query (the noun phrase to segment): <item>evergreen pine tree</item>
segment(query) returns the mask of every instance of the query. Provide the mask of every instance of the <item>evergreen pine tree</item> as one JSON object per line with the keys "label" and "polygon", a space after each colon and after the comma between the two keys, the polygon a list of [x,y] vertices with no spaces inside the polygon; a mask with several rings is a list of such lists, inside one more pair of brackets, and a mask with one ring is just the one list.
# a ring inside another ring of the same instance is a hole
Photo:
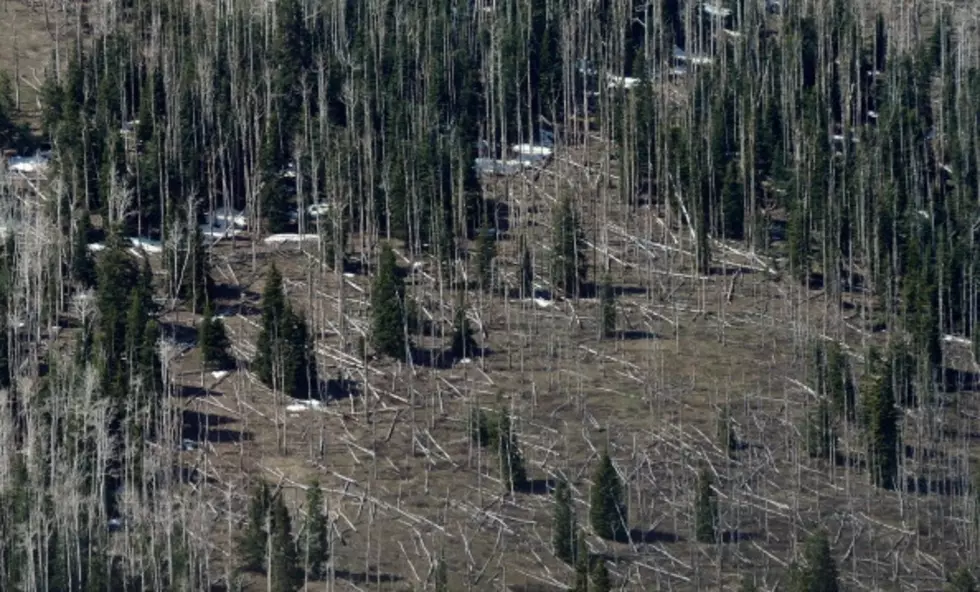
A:
{"label": "evergreen pine tree", "polygon": [[477,283],[479,288],[484,291],[493,291],[493,262],[497,253],[496,241],[494,231],[487,222],[480,232],[476,244],[477,265],[476,272]]}
{"label": "evergreen pine tree", "polygon": [[831,553],[827,536],[823,531],[817,531],[806,542],[804,552],[804,565],[794,565],[791,589],[794,592],[837,592],[839,588],[838,575],[836,565]]}
{"label": "evergreen pine tree", "polygon": [[799,282],[804,282],[808,280],[810,273],[810,245],[809,230],[802,203],[800,203],[791,209],[787,231],[789,250],[789,264],[793,278]]}
{"label": "evergreen pine tree", "polygon": [[372,339],[374,347],[379,353],[397,359],[404,359],[406,346],[404,309],[405,296],[404,283],[398,274],[394,253],[389,245],[385,244],[380,256],[378,273],[374,283],[371,298],[373,322],[372,331]]}
{"label": "evergreen pine tree", "polygon": [[592,570],[591,578],[592,586],[589,592],[610,592],[612,587],[610,575],[603,559],[598,558]]}
{"label": "evergreen pine tree", "polygon": [[590,521],[593,529],[598,536],[608,540],[621,540],[625,538],[627,533],[626,524],[628,517],[627,507],[624,498],[623,486],[608,454],[604,453],[601,459],[593,481],[590,498]]}
{"label": "evergreen pine tree", "polygon": [[262,298],[262,328],[257,340],[254,366],[259,377],[266,384],[272,386],[278,385],[287,395],[296,396],[317,384],[316,367],[311,340],[305,318],[294,313],[286,299],[282,286],[282,278],[274,264],[268,272]]}
{"label": "evergreen pine tree", "polygon": [[969,570],[965,567],[961,567],[951,576],[947,589],[948,592],[977,592],[977,585],[975,579]]}
{"label": "evergreen pine tree", "polygon": [[217,370],[226,369],[231,364],[230,344],[223,321],[214,315],[210,300],[205,305],[203,316],[199,329],[199,338],[202,360],[207,367]]}
{"label": "evergreen pine tree", "polygon": [[718,509],[716,495],[712,488],[712,478],[706,467],[699,472],[694,511],[695,519],[695,539],[701,543],[715,543],[717,539]]}
{"label": "evergreen pine tree", "polygon": [[603,280],[600,293],[601,307],[601,336],[604,338],[614,335],[616,328],[616,311],[615,294],[610,279],[607,274]]}
{"label": "evergreen pine tree", "polygon": [[575,557],[575,585],[573,589],[574,592],[589,592],[590,583],[591,561],[592,559],[586,545],[584,534],[580,532],[576,535],[577,543],[577,547]]}
{"label": "evergreen pine tree", "polygon": [[821,399],[814,409],[810,411],[806,421],[806,442],[808,454],[813,458],[829,459],[833,452],[836,441],[836,436],[830,406],[825,399]]}
{"label": "evergreen pine tree", "polygon": [[300,567],[295,541],[292,534],[291,519],[281,493],[273,499],[270,518],[269,575],[272,592],[295,592],[302,583],[302,571]]}
{"label": "evergreen pine tree", "polygon": [[578,215],[570,199],[564,198],[557,208],[553,225],[554,233],[552,241],[552,282],[555,287],[570,297],[577,298],[586,277],[587,269],[586,246]]}
{"label": "evergreen pine tree", "polygon": [[328,534],[329,525],[323,510],[323,496],[318,481],[313,481],[307,490],[306,503],[306,515],[304,523],[301,550],[303,554],[307,577],[313,580],[323,579],[326,575],[325,565],[329,557]]}
{"label": "evergreen pine tree", "polygon": [[89,213],[85,210],[79,218],[72,241],[71,266],[71,275],[82,289],[94,287],[97,279],[95,265],[88,247],[88,236],[91,227]]}
{"label": "evergreen pine tree", "polygon": [[448,566],[445,557],[445,551],[441,550],[434,573],[434,586],[435,592],[449,592],[448,573]]}
{"label": "evergreen pine tree", "polygon": [[529,298],[533,296],[533,277],[534,279],[533,265],[530,251],[526,243],[525,237],[522,234],[520,242],[521,260],[520,280],[521,298]]}
{"label": "evergreen pine tree", "polygon": [[527,486],[527,476],[524,462],[509,414],[505,410],[501,410],[499,414],[496,428],[497,434],[497,446],[501,471],[501,476],[508,491],[521,490]]}
{"label": "evergreen pine tree", "polygon": [[722,408],[719,413],[717,423],[717,436],[722,447],[731,458],[737,450],[738,444],[732,424],[732,420],[730,412],[727,408]]}
{"label": "evergreen pine tree", "polygon": [[267,484],[263,482],[254,489],[249,504],[247,515],[247,521],[237,540],[237,548],[241,569],[248,571],[264,571],[266,564],[266,558],[268,542],[268,521],[272,504],[271,495]]}
{"label": "evergreen pine tree", "polygon": [[455,315],[455,319],[450,349],[451,355],[456,359],[460,359],[468,357],[477,352],[477,345],[473,336],[473,330],[466,315],[466,311],[462,293],[461,291],[457,304]]}
{"label": "evergreen pine tree", "polygon": [[560,478],[556,484],[554,494],[553,536],[552,540],[554,555],[569,565],[573,565],[578,545],[577,536],[579,530],[574,510],[572,506],[571,490],[565,478]]}
{"label": "evergreen pine tree", "polygon": [[865,430],[865,439],[867,447],[869,473],[873,484],[879,487],[890,488],[894,486],[898,468],[897,448],[898,442],[898,415],[896,409],[891,374],[887,363],[879,362],[873,365],[872,370],[866,378],[862,395],[862,417]]}
{"label": "evergreen pine tree", "polygon": [[845,353],[837,343],[831,343],[826,350],[827,384],[827,394],[832,404],[834,413],[850,422],[854,419],[856,411],[856,391],[849,363]]}

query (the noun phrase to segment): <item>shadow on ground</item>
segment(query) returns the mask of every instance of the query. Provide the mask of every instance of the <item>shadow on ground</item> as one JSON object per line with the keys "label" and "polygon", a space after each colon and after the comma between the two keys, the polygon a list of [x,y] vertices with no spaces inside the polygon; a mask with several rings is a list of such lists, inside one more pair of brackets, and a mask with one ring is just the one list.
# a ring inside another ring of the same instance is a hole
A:
{"label": "shadow on ground", "polygon": [[238,421],[230,417],[188,410],[181,410],[181,435],[183,439],[199,442],[221,443],[247,441],[251,439],[251,435],[243,431],[218,427]]}

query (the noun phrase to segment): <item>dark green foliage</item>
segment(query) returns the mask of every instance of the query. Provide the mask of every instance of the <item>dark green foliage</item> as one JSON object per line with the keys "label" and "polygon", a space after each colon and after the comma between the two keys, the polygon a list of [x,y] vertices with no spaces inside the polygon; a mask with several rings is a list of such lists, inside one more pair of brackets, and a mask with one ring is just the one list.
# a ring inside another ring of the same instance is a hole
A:
{"label": "dark green foliage", "polygon": [[254,488],[249,504],[246,522],[237,539],[237,552],[240,563],[241,569],[248,571],[263,571],[266,567],[266,560],[269,531],[269,516],[272,505],[271,493],[267,484],[263,482]]}
{"label": "dark green foliage", "polygon": [[389,244],[385,244],[380,255],[378,273],[374,282],[371,296],[372,316],[372,343],[377,353],[397,359],[404,359],[407,345],[405,334],[405,291],[404,282],[398,274],[394,253]]}
{"label": "dark green foliage", "polygon": [[496,421],[492,421],[483,410],[476,408],[472,408],[470,415],[470,422],[469,429],[472,441],[478,445],[483,447],[490,446],[497,440],[496,431]]}
{"label": "dark green foliage", "polygon": [[493,264],[497,250],[495,232],[488,223],[481,230],[477,239],[475,248],[476,254],[476,278],[478,287],[482,290],[487,291],[493,291]]}
{"label": "dark green foliage", "polygon": [[516,433],[514,432],[510,416],[505,410],[500,410],[496,427],[497,447],[499,457],[501,477],[508,491],[520,490],[527,487],[527,475],[523,457],[521,453]]}
{"label": "dark green foliage", "polygon": [[71,264],[71,274],[75,282],[83,289],[95,287],[97,278],[95,264],[88,248],[88,238],[91,228],[90,218],[88,212],[83,210],[74,230],[72,243]]}
{"label": "dark green foliage", "polygon": [[593,567],[591,575],[592,585],[589,592],[610,592],[612,589],[612,584],[610,579],[610,575],[603,559],[597,558]]}
{"label": "dark green foliage", "polygon": [[584,235],[582,231],[578,213],[569,199],[563,199],[559,205],[554,215],[551,260],[552,270],[552,282],[555,288],[563,292],[570,297],[578,297],[587,272],[587,251]]}
{"label": "dark green foliage", "polygon": [[810,273],[810,239],[809,226],[802,205],[792,208],[787,229],[789,254],[789,266],[792,277],[799,282],[804,282],[808,280]]}
{"label": "dark green foliage", "polygon": [[702,468],[699,473],[694,507],[695,525],[695,539],[701,543],[716,543],[718,535],[718,508],[716,495],[712,488],[712,478],[707,468]]}
{"label": "dark green foliage", "polygon": [[329,552],[328,533],[329,525],[323,510],[323,496],[318,481],[313,481],[307,491],[305,507],[306,514],[302,531],[300,551],[304,559],[307,577],[313,580],[323,579],[326,575],[326,563],[329,558]]}
{"label": "dark green foliage", "polygon": [[816,406],[808,413],[805,429],[807,451],[810,457],[815,458],[828,459],[832,456],[836,442],[836,434],[832,415],[829,403],[825,399],[821,399]]}
{"label": "dark green foliage", "polygon": [[286,299],[282,284],[282,278],[274,264],[267,273],[262,301],[262,329],[257,340],[255,359],[253,363],[256,373],[263,382],[292,396],[310,393],[317,386],[318,380],[315,356],[305,317],[294,312]]}
{"label": "dark green foliage", "polygon": [[961,567],[949,578],[949,583],[945,589],[949,592],[977,592],[977,583],[970,570],[965,567]]}
{"label": "dark green foliage", "polygon": [[179,235],[170,238],[176,247],[166,249],[164,258],[167,269],[167,276],[170,281],[170,294],[189,303],[193,311],[201,313],[214,291],[214,281],[211,276],[207,252],[200,228],[196,226],[189,230],[181,225]]}
{"label": "dark green foliage", "polygon": [[99,322],[99,341],[108,360],[117,360],[122,357],[126,341],[126,314],[130,307],[131,295],[139,280],[139,272],[120,235],[116,232],[110,232],[105,244],[105,248],[99,257],[97,268],[98,283],[97,300],[100,313]]}
{"label": "dark green foliage", "polygon": [[739,588],[739,592],[758,592],[758,588],[754,580],[750,576],[746,575],[743,578]]}
{"label": "dark green foliage", "polygon": [[862,387],[862,422],[865,432],[865,440],[867,448],[869,474],[873,484],[879,487],[888,488],[894,487],[898,469],[897,449],[899,436],[898,415],[895,402],[890,365],[880,361],[872,362],[870,372],[864,377]]}
{"label": "dark green foliage", "polygon": [[199,338],[202,360],[207,367],[217,370],[225,369],[230,366],[232,359],[230,353],[230,343],[222,319],[214,315],[210,300],[205,305],[203,316],[199,326]]}
{"label": "dark green foliage", "polygon": [[533,283],[534,273],[530,250],[526,244],[526,240],[523,235],[520,240],[521,244],[520,250],[521,254],[520,282],[521,297],[528,298],[533,295]]}
{"label": "dark green foliage", "polygon": [[839,587],[837,567],[831,553],[826,533],[818,531],[806,541],[802,564],[793,564],[790,591],[795,592],[837,592]]}
{"label": "dark green foliage", "polygon": [[299,560],[299,556],[293,536],[290,516],[281,493],[274,497],[270,513],[269,574],[272,592],[295,592],[303,582],[302,571]]}
{"label": "dark green foliage", "polygon": [[475,354],[479,350],[473,336],[473,330],[466,315],[466,307],[461,293],[456,309],[453,330],[450,348],[450,352],[453,357],[457,359],[465,358]]}
{"label": "dark green foliage", "polygon": [[826,351],[826,394],[832,405],[835,414],[852,422],[856,414],[856,389],[851,371],[850,364],[846,355],[838,344],[834,342],[828,345]]}
{"label": "dark green foliage", "polygon": [[433,576],[434,576],[434,586],[435,592],[449,592],[448,573],[448,566],[445,558],[445,554],[444,550],[441,550]]}
{"label": "dark green foliage", "polygon": [[737,450],[738,444],[730,412],[726,407],[720,410],[717,421],[717,436],[720,444],[730,457],[734,455]]}
{"label": "dark green foliage", "polygon": [[628,514],[623,485],[613,465],[608,453],[604,453],[601,459],[593,480],[590,498],[590,523],[595,533],[602,538],[609,540],[623,540],[626,536],[628,531],[627,526]]}
{"label": "dark green foliage", "polygon": [[554,555],[569,565],[574,565],[578,546],[578,540],[579,528],[572,503],[571,490],[566,480],[562,478],[557,481],[554,492],[554,503],[552,544]]}
{"label": "dark green foliage", "polygon": [[601,333],[602,337],[608,337],[614,334],[616,329],[616,304],[614,291],[609,277],[605,276],[600,289],[601,323]]}
{"label": "dark green foliage", "polygon": [[583,533],[579,532],[577,537],[577,545],[575,565],[575,585],[571,592],[589,592],[591,567],[592,557],[588,550]]}

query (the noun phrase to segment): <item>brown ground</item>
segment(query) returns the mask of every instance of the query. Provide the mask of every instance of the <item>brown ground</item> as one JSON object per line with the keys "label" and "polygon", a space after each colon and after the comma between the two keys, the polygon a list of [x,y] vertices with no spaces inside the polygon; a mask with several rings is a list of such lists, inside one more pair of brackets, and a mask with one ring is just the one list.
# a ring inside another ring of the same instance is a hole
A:
{"label": "brown ground", "polygon": [[[782,578],[799,540],[818,525],[829,530],[844,582],[851,588],[939,587],[940,565],[956,564],[965,527],[952,516],[964,516],[964,497],[875,492],[862,468],[808,459],[798,428],[808,396],[802,385],[804,344],[818,335],[844,339],[857,355],[861,348],[860,318],[847,321],[831,313],[824,290],[807,291],[754,268],[775,263],[717,248],[718,274],[691,280],[690,256],[668,258],[664,249],[651,246],[652,260],[632,241],[610,237],[609,253],[624,264],[612,264],[612,278],[624,292],[618,299],[620,339],[596,340],[597,301],[557,302],[545,308],[515,298],[485,297],[470,304],[487,329],[490,354],[483,359],[443,369],[370,360],[368,372],[340,352],[357,356],[357,331],[350,330],[345,350],[333,329],[339,321],[337,275],[308,270],[316,249],[304,256],[295,244],[257,250],[257,269],[251,270],[251,250],[244,244],[218,246],[219,259],[228,261],[247,296],[229,306],[227,323],[240,355],[251,356],[264,270],[273,260],[285,275],[290,295],[322,332],[317,343],[323,377],[355,379],[360,396],[335,400],[322,411],[284,412],[287,401],[257,383],[244,367],[201,395],[185,399],[186,406],[219,420],[206,453],[210,475],[233,490],[242,509],[246,481],[259,477],[282,484],[298,506],[304,485],[316,477],[326,490],[339,537],[334,563],[342,581],[354,585],[372,573],[371,588],[401,590],[423,585],[435,557],[445,550],[454,590],[572,583],[573,572],[550,555],[552,502],[545,489],[560,470],[572,479],[581,522],[587,523],[588,489],[598,452],[607,446],[629,487],[633,544],[608,543],[589,536],[590,547],[610,559],[610,570],[627,589],[713,589],[734,584],[738,573],[753,573],[770,588]],[[533,483],[529,492],[504,493],[495,460],[471,448],[465,421],[472,406],[512,409]],[[563,163],[562,154],[536,182],[510,181],[512,198],[540,210],[532,234],[538,275],[545,272],[547,228],[554,179],[575,179],[581,169]],[[697,468],[704,461],[716,472],[726,543],[710,547],[692,542],[691,507]],[[684,230],[664,232],[656,208],[615,215],[626,234],[689,250]],[[346,277],[347,327],[368,327],[366,298],[370,277]],[[417,273],[410,291],[436,319],[451,319],[454,296],[447,290],[441,312],[434,284]],[[972,450],[962,438],[960,451],[944,442],[925,474],[935,481],[949,478]],[[741,447],[730,461],[719,447],[715,429],[720,405],[730,405]],[[194,351],[179,362],[188,386],[202,386]],[[514,278],[513,238],[502,242],[500,262],[505,280]],[[917,414],[909,414],[906,439],[920,449]],[[861,450],[853,434],[843,433],[841,458]],[[417,339],[420,348],[442,348],[448,339]],[[946,421],[957,424],[962,416],[946,411]],[[907,462],[906,471],[916,471],[918,454]],[[310,272],[317,290],[311,295],[306,286]]]}

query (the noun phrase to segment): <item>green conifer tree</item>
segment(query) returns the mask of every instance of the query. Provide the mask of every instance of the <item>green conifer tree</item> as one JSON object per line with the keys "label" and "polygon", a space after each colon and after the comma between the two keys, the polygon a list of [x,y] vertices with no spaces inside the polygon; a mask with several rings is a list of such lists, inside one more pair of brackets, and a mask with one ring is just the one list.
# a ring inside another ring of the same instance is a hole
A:
{"label": "green conifer tree", "polygon": [[595,533],[602,538],[609,540],[622,540],[626,538],[628,513],[624,495],[623,485],[613,465],[608,453],[604,453],[601,459],[594,478],[590,498],[590,522]]}
{"label": "green conifer tree", "polygon": [[523,457],[521,453],[516,433],[514,432],[509,413],[502,409],[498,416],[498,421],[496,426],[497,446],[499,457],[501,477],[507,490],[512,491],[524,489],[527,485],[527,475]]}
{"label": "green conifer tree", "polygon": [[588,550],[584,535],[580,531],[576,537],[577,541],[577,546],[575,562],[575,585],[573,589],[574,592],[589,592],[591,565],[592,558]]}
{"label": "green conifer tree", "polygon": [[790,588],[794,592],[837,592],[839,588],[838,575],[836,564],[832,556],[826,534],[822,531],[817,531],[806,541],[802,565],[796,564],[793,568]]}
{"label": "green conifer tree", "polygon": [[520,241],[521,262],[520,279],[521,298],[530,298],[533,294],[533,282],[534,274],[531,254],[526,242],[526,238],[522,235]]}
{"label": "green conifer tree", "polygon": [[587,250],[578,215],[570,199],[566,198],[559,205],[555,213],[553,226],[554,232],[552,239],[552,284],[571,298],[578,298],[587,273]]}
{"label": "green conifer tree", "polygon": [[434,586],[435,592],[449,592],[448,571],[448,565],[445,558],[445,551],[441,550],[434,572]]}
{"label": "green conifer tree", "polygon": [[274,264],[267,275],[262,298],[262,327],[257,341],[254,365],[256,373],[263,382],[271,386],[278,386],[288,395],[297,396],[315,387],[318,381],[311,337],[304,316],[294,313],[285,296],[282,286],[282,278]]}
{"label": "green conifer tree", "polygon": [[571,490],[565,478],[560,478],[556,484],[554,492],[554,507],[552,545],[555,556],[570,565],[574,564],[578,546],[577,535],[579,531],[577,521],[572,503]]}
{"label": "green conifer tree", "polygon": [[480,289],[484,291],[493,291],[493,263],[497,253],[496,239],[494,231],[487,222],[479,233],[476,243],[476,272],[477,284]]}
{"label": "green conifer tree", "polygon": [[91,227],[90,218],[88,212],[84,210],[78,220],[72,240],[71,271],[73,279],[83,289],[95,287],[97,278],[94,261],[88,248],[88,237]]}
{"label": "green conifer tree", "polygon": [[977,584],[975,579],[967,567],[960,567],[952,576],[946,589],[949,592],[977,592]]}
{"label": "green conifer tree", "polygon": [[616,318],[617,314],[616,309],[615,294],[609,277],[607,274],[603,280],[600,291],[601,321],[601,337],[606,338],[611,336],[615,333],[616,327]]}
{"label": "green conifer tree", "polygon": [[322,580],[326,575],[326,563],[329,558],[328,533],[329,524],[323,510],[323,496],[318,481],[313,481],[307,490],[306,501],[306,514],[304,522],[301,549],[304,559],[305,570],[308,578],[312,580]]}
{"label": "green conifer tree", "polygon": [[456,359],[461,359],[474,355],[477,351],[477,345],[473,336],[474,332],[466,315],[466,310],[462,291],[458,299],[455,316],[452,338],[450,348],[451,355]]}
{"label": "green conifer tree", "polygon": [[612,584],[610,579],[610,575],[603,559],[597,558],[591,574],[591,580],[592,586],[589,592],[610,592],[612,588]]}
{"label": "green conifer tree", "polygon": [[722,447],[731,458],[737,450],[738,444],[729,408],[725,407],[719,411],[717,422],[717,436]]}
{"label": "green conifer tree", "polygon": [[701,543],[713,543],[717,542],[718,507],[715,493],[712,488],[712,478],[706,467],[702,468],[699,474],[694,508],[695,524],[695,539]]}
{"label": "green conifer tree", "polygon": [[263,482],[254,488],[249,504],[246,524],[237,539],[237,548],[241,569],[248,571],[263,571],[266,566],[266,560],[268,541],[268,525],[269,515],[272,505],[271,495],[268,485]]}
{"label": "green conifer tree", "polygon": [[199,338],[202,360],[205,366],[217,370],[222,370],[231,365],[230,344],[222,319],[215,316],[210,301],[205,304],[203,316],[199,328]]}
{"label": "green conifer tree", "polygon": [[405,292],[403,280],[398,276],[394,253],[389,245],[385,244],[380,256],[378,274],[375,279],[371,297],[373,322],[372,331],[372,343],[378,353],[397,359],[404,359],[406,351],[405,322]]}
{"label": "green conifer tree", "polygon": [[269,570],[268,574],[272,592],[295,592],[302,583],[302,571],[300,567],[295,541],[292,534],[291,519],[281,493],[273,498],[270,517]]}
{"label": "green conifer tree", "polygon": [[898,443],[898,414],[895,408],[895,401],[890,369],[887,362],[883,363],[879,362],[872,365],[872,371],[864,379],[862,398],[862,417],[865,430],[865,439],[867,447],[869,475],[873,484],[879,487],[888,488],[894,487],[898,469],[897,447]]}
{"label": "green conifer tree", "polygon": [[833,453],[836,440],[836,434],[833,423],[833,419],[829,403],[825,399],[821,399],[815,408],[809,412],[806,422],[806,443],[809,456],[813,458],[829,459]]}

